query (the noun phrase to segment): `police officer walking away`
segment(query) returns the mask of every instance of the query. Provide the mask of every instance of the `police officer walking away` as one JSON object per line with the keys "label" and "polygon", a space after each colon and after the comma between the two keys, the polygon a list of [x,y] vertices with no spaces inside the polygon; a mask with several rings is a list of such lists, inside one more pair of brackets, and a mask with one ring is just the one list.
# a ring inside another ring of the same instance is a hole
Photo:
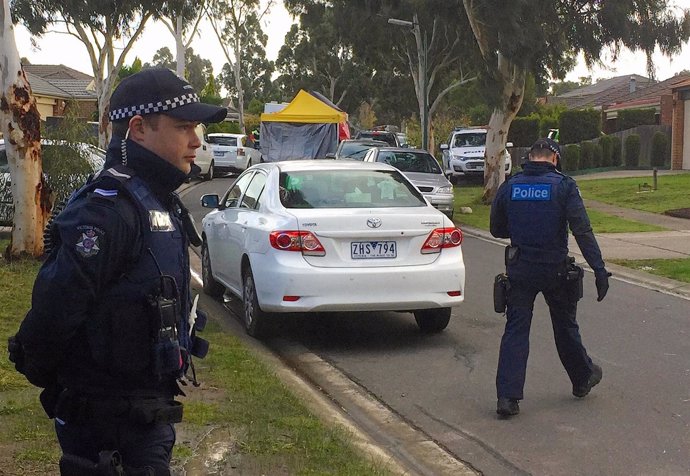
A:
{"label": "police officer walking away", "polygon": [[108,149],[104,169],[73,196],[64,210],[56,217],[50,230],[52,248],[34,283],[31,308],[9,346],[11,360],[30,382],[42,388],[41,401],[48,415],[55,420],[56,434],[63,452],[60,464],[61,474],[125,474],[168,475],[175,436],[174,424],[182,419],[182,405],[173,398],[182,393],[178,385],[189,374],[195,384],[191,354],[203,358],[209,345],[195,335],[203,326],[204,314],[190,312],[196,308],[191,298],[188,245],[199,240],[187,212],[175,192],[190,173],[199,143],[194,127],[201,122],[220,122],[226,117],[227,109],[201,103],[191,85],[165,68],[146,69],[123,80],[112,94],[109,116],[113,124],[113,138]]}
{"label": "police officer walking away", "polygon": [[523,166],[523,171],[513,176],[500,187],[491,207],[490,228],[493,237],[510,238],[511,244],[506,249],[506,284],[507,320],[501,343],[496,381],[497,389],[497,413],[503,417],[519,414],[519,401],[523,399],[523,392],[529,348],[529,334],[536,294],[542,293],[549,308],[558,355],[572,383],[573,396],[584,398],[602,378],[602,369],[590,359],[582,343],[576,318],[577,301],[582,295],[582,269],[568,255],[568,225],[581,251],[596,277],[597,301],[604,299],[609,288],[607,272],[578,188],[574,180],[556,169],[561,155],[557,142],[547,138],[536,141],[530,150],[529,159]]}

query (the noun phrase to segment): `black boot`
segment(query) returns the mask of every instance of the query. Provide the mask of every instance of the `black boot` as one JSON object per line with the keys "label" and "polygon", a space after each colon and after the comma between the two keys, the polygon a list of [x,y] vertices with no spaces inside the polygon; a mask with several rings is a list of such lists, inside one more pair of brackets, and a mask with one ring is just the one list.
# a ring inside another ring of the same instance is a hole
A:
{"label": "black boot", "polygon": [[498,398],[496,413],[503,417],[507,417],[516,415],[520,412],[519,404],[517,399],[511,399],[503,397]]}
{"label": "black boot", "polygon": [[600,382],[602,378],[603,374],[602,368],[594,363],[593,365],[592,372],[586,383],[583,385],[573,385],[572,393],[575,397],[582,398],[589,394],[592,388]]}

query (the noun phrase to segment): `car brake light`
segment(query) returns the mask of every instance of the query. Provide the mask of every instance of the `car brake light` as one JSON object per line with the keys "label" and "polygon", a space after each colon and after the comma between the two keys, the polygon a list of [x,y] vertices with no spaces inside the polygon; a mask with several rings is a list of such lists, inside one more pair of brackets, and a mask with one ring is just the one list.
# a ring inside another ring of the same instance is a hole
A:
{"label": "car brake light", "polygon": [[461,230],[455,227],[450,228],[438,228],[433,230],[425,242],[421,249],[421,253],[425,254],[432,253],[439,253],[442,248],[450,248],[458,246],[462,243],[463,237]]}
{"label": "car brake light", "polygon": [[327,253],[315,235],[307,231],[274,231],[269,234],[269,239],[272,247],[279,250],[288,251],[294,251],[301,252],[305,255],[314,256],[323,256]]}
{"label": "car brake light", "polygon": [[245,154],[245,152],[243,148],[237,148],[237,155],[240,156],[244,156]]}

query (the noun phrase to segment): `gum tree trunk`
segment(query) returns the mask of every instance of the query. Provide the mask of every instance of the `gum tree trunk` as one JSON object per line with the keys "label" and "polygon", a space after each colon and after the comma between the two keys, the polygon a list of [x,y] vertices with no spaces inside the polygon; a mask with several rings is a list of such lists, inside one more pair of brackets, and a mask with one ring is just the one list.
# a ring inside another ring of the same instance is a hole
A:
{"label": "gum tree trunk", "polygon": [[50,194],[43,178],[40,142],[40,117],[31,89],[21,65],[10,14],[9,0],[3,0],[0,16],[0,91],[0,129],[3,133],[11,178],[11,187],[14,209],[14,219],[10,244],[6,251],[7,258],[25,255],[40,256],[43,252],[43,244],[42,233],[48,219],[51,207]]}

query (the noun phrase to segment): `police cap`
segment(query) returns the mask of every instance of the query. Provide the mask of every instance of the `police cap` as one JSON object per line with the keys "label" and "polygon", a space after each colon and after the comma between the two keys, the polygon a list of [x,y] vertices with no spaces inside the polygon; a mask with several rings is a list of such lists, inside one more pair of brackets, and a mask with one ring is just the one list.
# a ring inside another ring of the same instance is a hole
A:
{"label": "police cap", "polygon": [[530,152],[537,150],[543,149],[547,149],[556,154],[559,160],[561,158],[561,151],[560,147],[558,143],[552,139],[548,138],[540,138],[530,147]]}
{"label": "police cap", "polygon": [[109,118],[112,122],[125,120],[137,115],[161,113],[183,120],[208,123],[220,122],[224,120],[227,114],[227,108],[201,103],[197,94],[192,86],[169,69],[156,67],[145,69],[122,80],[111,95]]}

